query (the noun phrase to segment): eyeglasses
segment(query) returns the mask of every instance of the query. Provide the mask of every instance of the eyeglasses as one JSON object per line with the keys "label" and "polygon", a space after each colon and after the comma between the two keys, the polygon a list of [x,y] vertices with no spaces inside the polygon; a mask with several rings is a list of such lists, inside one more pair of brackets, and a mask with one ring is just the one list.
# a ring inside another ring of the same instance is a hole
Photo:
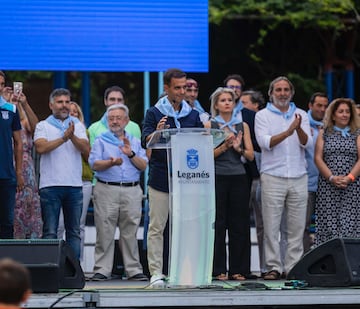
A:
{"label": "eyeglasses", "polygon": [[235,90],[233,89],[241,90],[242,88],[242,86],[240,85],[229,85],[225,87],[228,88]]}
{"label": "eyeglasses", "polygon": [[121,121],[126,120],[126,117],[120,117],[114,116],[116,117],[110,117],[107,119],[111,122],[116,121]]}
{"label": "eyeglasses", "polygon": [[193,87],[198,88],[198,83],[194,82],[188,82],[187,84],[186,82],[186,87],[189,88]]}

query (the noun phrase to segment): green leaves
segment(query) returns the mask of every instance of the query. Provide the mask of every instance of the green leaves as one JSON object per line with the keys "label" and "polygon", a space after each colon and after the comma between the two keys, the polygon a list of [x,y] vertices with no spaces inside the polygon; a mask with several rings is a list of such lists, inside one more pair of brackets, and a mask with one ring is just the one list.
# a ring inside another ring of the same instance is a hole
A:
{"label": "green leaves", "polygon": [[256,0],[233,0],[229,1],[219,0],[210,0],[209,13],[209,20],[213,23],[218,24],[227,19],[258,19],[259,21],[272,20],[272,24],[275,23],[279,24],[284,22],[289,23],[295,28],[306,27],[315,27],[317,28],[341,30],[345,28],[349,19],[356,19],[357,13],[352,0],[266,0],[262,1]]}
{"label": "green leaves", "polygon": [[[353,29],[360,20],[360,18],[353,0],[226,0],[209,0],[209,21],[218,25],[227,20],[241,19],[256,23],[259,28],[258,35],[253,44],[250,45],[248,51],[250,58],[256,62],[261,62],[261,58],[257,53],[255,48],[264,46],[269,33],[283,25],[289,25],[295,29],[309,29],[316,30],[316,33],[327,33],[327,36],[335,39],[345,31]],[[356,0],[356,4],[360,9],[360,2]]]}

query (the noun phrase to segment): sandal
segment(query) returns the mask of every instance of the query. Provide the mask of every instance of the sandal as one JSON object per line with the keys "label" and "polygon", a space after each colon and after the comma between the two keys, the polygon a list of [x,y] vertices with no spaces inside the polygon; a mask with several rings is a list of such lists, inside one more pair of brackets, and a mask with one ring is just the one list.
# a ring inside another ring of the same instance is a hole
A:
{"label": "sandal", "polygon": [[246,280],[245,276],[244,276],[240,274],[235,274],[231,275],[229,279],[232,280],[238,281],[242,281]]}
{"label": "sandal", "polygon": [[222,273],[220,274],[216,276],[215,275],[215,280],[218,280],[223,281],[228,280],[228,276],[225,274]]}
{"label": "sandal", "polygon": [[266,280],[279,280],[280,278],[280,274],[279,272],[275,270],[272,270],[268,272],[264,275],[263,279]]}

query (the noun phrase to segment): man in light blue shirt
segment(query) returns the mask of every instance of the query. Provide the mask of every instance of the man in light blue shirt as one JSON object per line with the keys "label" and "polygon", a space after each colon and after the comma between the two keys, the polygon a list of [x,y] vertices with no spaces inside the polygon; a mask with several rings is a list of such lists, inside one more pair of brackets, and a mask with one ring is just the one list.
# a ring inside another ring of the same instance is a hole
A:
{"label": "man in light blue shirt", "polygon": [[304,253],[309,251],[314,241],[311,236],[311,220],[314,213],[315,207],[316,192],[317,192],[319,172],[315,164],[314,159],[315,146],[317,138],[319,131],[323,126],[323,120],[328,103],[328,98],[326,94],[321,92],[315,92],[311,97],[309,103],[308,117],[310,122],[311,132],[313,139],[313,144],[307,149],[305,154],[307,163],[308,179],[308,200],[306,220],[303,243],[304,245]]}
{"label": "man in light blue shirt", "polygon": [[[125,91],[121,87],[117,86],[113,86],[106,89],[104,95],[104,104],[107,108],[112,105],[119,103],[125,104]],[[91,124],[88,129],[89,133],[90,145],[92,146],[97,136],[104,132],[108,130],[107,116],[106,111],[101,119]],[[141,137],[141,131],[139,125],[132,121],[130,119],[126,127],[126,132],[140,139]]]}
{"label": "man in light blue shirt", "polygon": [[136,234],[141,218],[141,209],[143,192],[139,184],[140,175],[146,168],[148,159],[139,139],[127,133],[125,128],[129,121],[129,110],[124,104],[116,104],[109,107],[107,111],[109,130],[100,134],[93,144],[89,158],[89,164],[96,173],[97,182],[94,188],[94,217],[97,235],[95,249],[95,260],[93,281],[102,281],[110,278],[113,265],[114,239],[116,227],[120,228],[120,238],[119,243],[123,258],[126,275],[129,280],[144,281],[149,279],[143,273],[143,269],[140,263],[138,245]]}

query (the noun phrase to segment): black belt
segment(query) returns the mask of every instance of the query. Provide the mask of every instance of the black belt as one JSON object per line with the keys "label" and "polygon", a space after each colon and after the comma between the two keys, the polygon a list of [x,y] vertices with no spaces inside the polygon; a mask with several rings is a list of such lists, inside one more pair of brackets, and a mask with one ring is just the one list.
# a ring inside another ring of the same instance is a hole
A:
{"label": "black belt", "polygon": [[118,186],[130,187],[137,186],[139,183],[139,181],[133,182],[111,182],[103,181],[99,179],[96,180],[99,181],[101,183],[109,185]]}

